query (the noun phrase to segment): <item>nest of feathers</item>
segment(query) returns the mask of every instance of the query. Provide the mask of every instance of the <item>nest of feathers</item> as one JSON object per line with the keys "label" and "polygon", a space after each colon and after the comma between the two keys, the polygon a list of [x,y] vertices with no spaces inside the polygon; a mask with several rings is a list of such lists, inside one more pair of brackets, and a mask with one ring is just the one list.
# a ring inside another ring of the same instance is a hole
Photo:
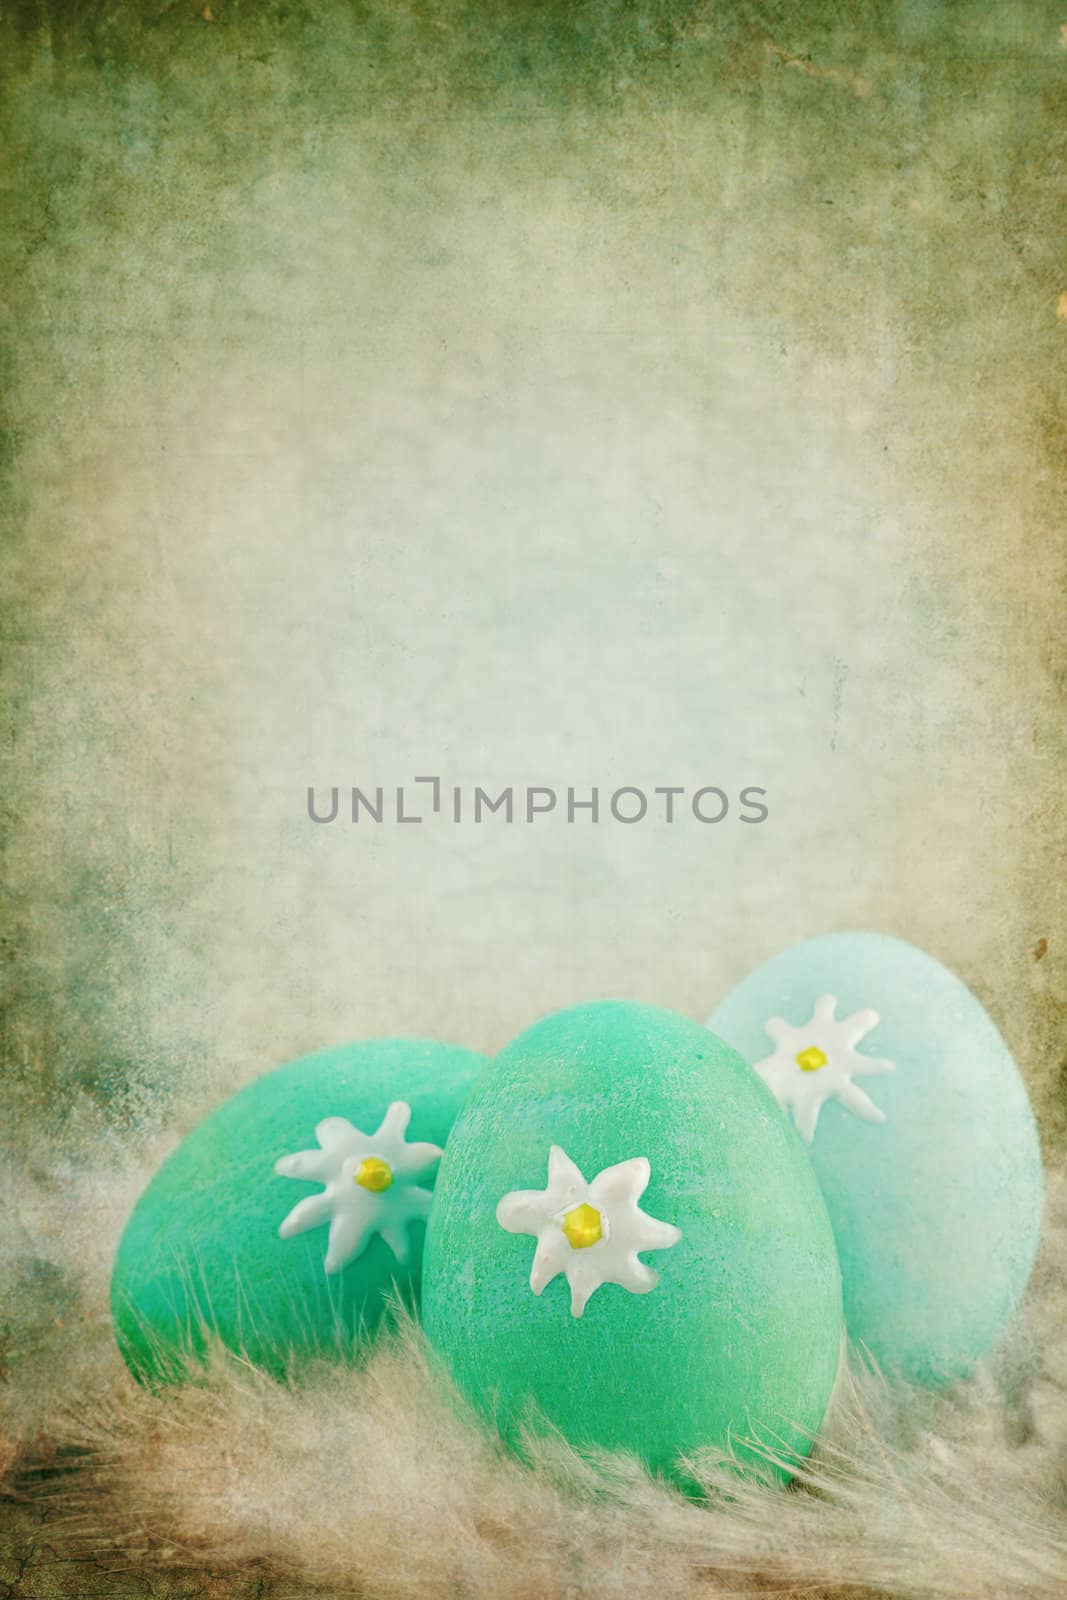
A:
{"label": "nest of feathers", "polygon": [[[4,1421],[8,1482],[24,1513],[47,1521],[48,1547],[111,1562],[110,1595],[123,1592],[116,1564],[140,1578],[178,1566],[211,1575],[211,1594],[244,1594],[252,1571],[258,1595],[382,1596],[394,1600],[661,1600],[665,1596],[885,1596],[903,1600],[1063,1600],[1067,1574],[1067,1174],[1050,1179],[1046,1233],[1026,1304],[997,1357],[967,1383],[939,1395],[892,1383],[852,1353],[815,1453],[789,1485],[739,1479],[689,1462],[707,1497],[698,1501],[648,1477],[634,1459],[579,1453],[549,1432],[530,1433],[521,1459],[460,1404],[410,1316],[397,1315],[389,1332],[351,1366],[324,1362],[291,1383],[279,1382],[219,1350],[197,1381],[155,1395],[137,1386],[120,1364],[106,1316],[106,1282],[111,1253],[106,1216],[65,1204],[48,1231],[52,1194],[39,1193],[33,1236],[54,1239],[57,1260],[36,1267],[51,1304],[66,1308],[11,1341]],[[112,1199],[118,1227],[124,1202]]]}

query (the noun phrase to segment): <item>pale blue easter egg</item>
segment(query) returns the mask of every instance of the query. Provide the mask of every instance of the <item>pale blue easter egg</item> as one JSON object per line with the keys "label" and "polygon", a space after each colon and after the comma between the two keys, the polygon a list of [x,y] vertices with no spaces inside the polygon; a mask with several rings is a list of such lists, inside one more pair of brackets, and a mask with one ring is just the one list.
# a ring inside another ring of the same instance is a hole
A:
{"label": "pale blue easter egg", "polygon": [[833,1226],[841,1264],[846,1324],[852,1342],[870,1352],[882,1368],[928,1384],[961,1378],[995,1346],[1023,1296],[1042,1225],[1043,1177],[1036,1124],[1022,1079],[994,1023],[968,988],[932,956],[902,941],[878,934],[844,932],[809,940],[770,959],[736,986],[709,1018],[708,1026],[752,1064],[807,1141]]}

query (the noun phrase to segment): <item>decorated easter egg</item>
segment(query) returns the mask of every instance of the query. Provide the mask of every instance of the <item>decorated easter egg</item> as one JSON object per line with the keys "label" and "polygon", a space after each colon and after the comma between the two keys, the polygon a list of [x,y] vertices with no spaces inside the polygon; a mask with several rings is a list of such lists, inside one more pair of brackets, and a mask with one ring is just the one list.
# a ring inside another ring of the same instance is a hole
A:
{"label": "decorated easter egg", "polygon": [[441,1151],[459,1107],[485,1058],[459,1048],[422,1040],[389,1039],[346,1044],[289,1063],[239,1091],[189,1134],[154,1176],[135,1207],[119,1245],[111,1286],[112,1316],[120,1350],[136,1376],[152,1382],[180,1377],[212,1337],[274,1373],[286,1372],[303,1356],[349,1350],[359,1334],[373,1330],[393,1289],[411,1297],[418,1288],[425,1227]]}
{"label": "decorated easter egg", "polygon": [[834,1382],[842,1337],[839,1275],[828,1217],[801,1142],[742,1058],[696,1023],[656,1007],[611,1001],[584,1005],[549,1016],[519,1036],[484,1070],[456,1122],[443,1159],[427,1236],[423,1294],[424,1327],[464,1394],[516,1444],[525,1426],[551,1425],[575,1444],[632,1451],[651,1469],[685,1478],[678,1459],[698,1451],[751,1466],[768,1451],[782,1460],[809,1451]]}
{"label": "decorated easter egg", "polygon": [[745,1056],[808,1144],[833,1224],[841,1263],[847,1330],[886,1369],[926,1383],[959,1378],[994,1345],[1023,1294],[1040,1232],[1043,1186],[1037,1130],[1024,1085],[1005,1044],[987,1013],[962,982],[928,954],[900,940],[870,933],[839,933],[807,941],[771,959],[742,981],[712,1014],[708,1026]]}

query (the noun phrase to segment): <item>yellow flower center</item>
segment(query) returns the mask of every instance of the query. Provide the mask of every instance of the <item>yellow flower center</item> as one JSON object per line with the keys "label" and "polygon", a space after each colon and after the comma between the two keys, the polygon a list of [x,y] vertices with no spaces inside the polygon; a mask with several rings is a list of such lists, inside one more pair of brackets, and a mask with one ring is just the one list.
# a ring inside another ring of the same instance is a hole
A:
{"label": "yellow flower center", "polygon": [[356,1184],[374,1193],[380,1193],[389,1188],[393,1182],[393,1173],[387,1162],[375,1157],[364,1158],[353,1178]]}
{"label": "yellow flower center", "polygon": [[598,1242],[602,1236],[601,1214],[588,1204],[584,1203],[565,1215],[562,1224],[562,1230],[572,1248],[577,1249],[587,1248]]}
{"label": "yellow flower center", "polygon": [[795,1057],[796,1063],[803,1072],[814,1072],[827,1065],[828,1057],[819,1047],[812,1045],[799,1052]]}

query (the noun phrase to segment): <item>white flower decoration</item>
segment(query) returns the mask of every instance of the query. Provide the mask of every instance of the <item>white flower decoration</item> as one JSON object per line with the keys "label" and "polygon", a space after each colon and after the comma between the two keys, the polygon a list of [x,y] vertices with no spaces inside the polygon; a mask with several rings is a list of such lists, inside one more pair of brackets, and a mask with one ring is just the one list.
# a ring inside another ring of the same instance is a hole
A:
{"label": "white flower decoration", "polygon": [[532,1235],[537,1239],[529,1286],[537,1297],[558,1274],[565,1274],[571,1291],[571,1315],[580,1318],[590,1297],[604,1283],[615,1283],[635,1294],[649,1293],[659,1281],[658,1274],[638,1259],[638,1252],[671,1248],[682,1236],[677,1226],[654,1219],[639,1209],[637,1202],[651,1180],[649,1160],[639,1156],[604,1169],[589,1184],[561,1147],[551,1146],[548,1159],[548,1186],[542,1191],[514,1191],[504,1196],[497,1206],[496,1219],[508,1232]]}
{"label": "white flower decoration", "polygon": [[852,1081],[854,1077],[887,1074],[895,1069],[892,1061],[857,1054],[854,1047],[879,1023],[878,1013],[864,1008],[846,1018],[835,1019],[836,997],[826,994],[817,1000],[811,1021],[796,1028],[779,1018],[770,1019],[764,1029],[775,1044],[774,1052],[754,1066],[784,1111],[791,1108],[797,1129],[809,1144],[813,1141],[820,1110],[831,1097],[866,1122],[885,1123],[885,1113]]}
{"label": "white flower decoration", "polygon": [[281,1176],[324,1183],[324,1191],[301,1199],[280,1224],[279,1234],[284,1240],[323,1225],[330,1225],[324,1271],[332,1276],[361,1254],[377,1231],[401,1264],[407,1263],[410,1253],[407,1224],[428,1216],[433,1194],[412,1182],[441,1157],[442,1149],[430,1143],[404,1141],[412,1112],[406,1101],[391,1103],[376,1133],[365,1135],[343,1117],[328,1117],[317,1125],[315,1132],[320,1148],[279,1158],[274,1169]]}

